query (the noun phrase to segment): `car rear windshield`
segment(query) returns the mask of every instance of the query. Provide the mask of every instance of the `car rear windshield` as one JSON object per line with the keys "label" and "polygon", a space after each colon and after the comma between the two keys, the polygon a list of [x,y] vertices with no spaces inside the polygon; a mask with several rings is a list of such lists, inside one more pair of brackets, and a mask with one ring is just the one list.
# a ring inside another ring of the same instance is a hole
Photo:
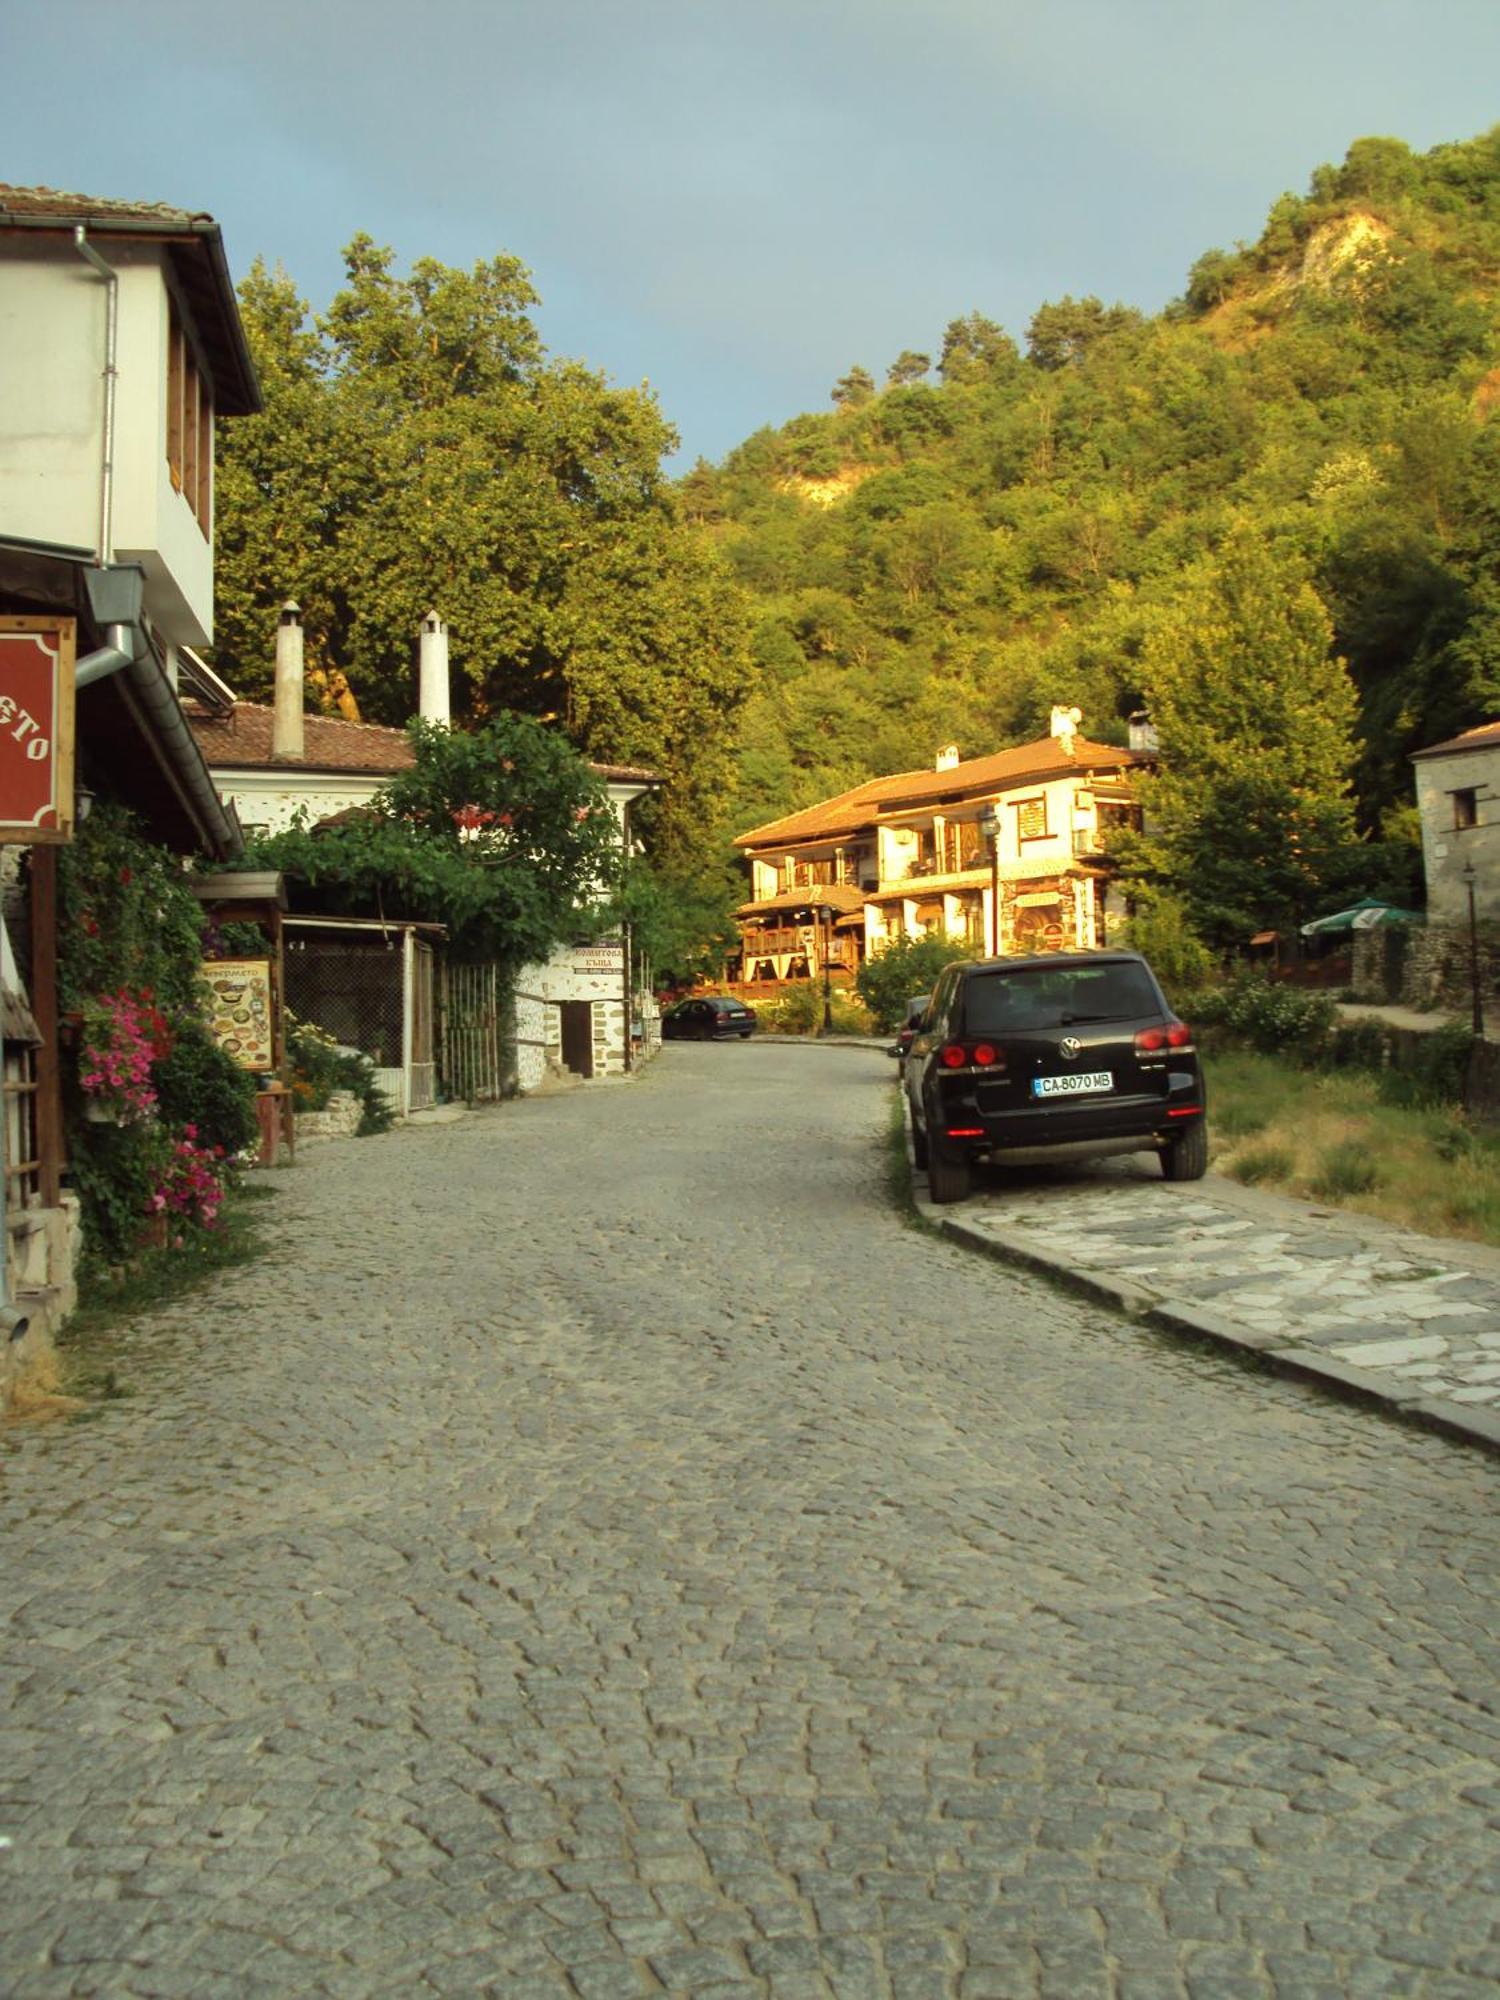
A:
{"label": "car rear windshield", "polygon": [[965,983],[964,1022],[966,1032],[988,1034],[1052,1028],[1083,1022],[1137,1019],[1159,1015],[1162,1006],[1145,967],[1128,961],[1111,964],[1027,969],[1023,967],[975,975]]}

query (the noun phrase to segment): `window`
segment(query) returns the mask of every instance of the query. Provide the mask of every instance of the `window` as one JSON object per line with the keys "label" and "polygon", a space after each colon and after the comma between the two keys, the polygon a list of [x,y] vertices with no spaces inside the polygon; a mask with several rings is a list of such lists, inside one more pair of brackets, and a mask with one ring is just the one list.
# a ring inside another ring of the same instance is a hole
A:
{"label": "window", "polygon": [[173,486],[187,502],[206,537],[211,529],[213,440],[212,435],[212,398],[209,383],[200,368],[174,301],[170,305],[167,380],[167,459]]}
{"label": "window", "polygon": [[1464,830],[1473,828],[1478,824],[1477,807],[1477,790],[1472,788],[1454,790],[1451,795],[1453,803],[1453,822],[1455,830]]}

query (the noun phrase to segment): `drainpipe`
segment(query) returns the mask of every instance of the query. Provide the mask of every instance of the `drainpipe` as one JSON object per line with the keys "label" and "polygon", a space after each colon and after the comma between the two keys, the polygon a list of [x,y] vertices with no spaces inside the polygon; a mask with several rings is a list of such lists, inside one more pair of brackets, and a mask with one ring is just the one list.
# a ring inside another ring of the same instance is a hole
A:
{"label": "drainpipe", "polygon": [[106,347],[104,373],[104,404],[99,526],[95,561],[103,567],[113,560],[112,523],[118,332],[118,274],[99,254],[88,241],[85,225],[79,223],[74,228],[74,244],[77,251],[107,284]]}

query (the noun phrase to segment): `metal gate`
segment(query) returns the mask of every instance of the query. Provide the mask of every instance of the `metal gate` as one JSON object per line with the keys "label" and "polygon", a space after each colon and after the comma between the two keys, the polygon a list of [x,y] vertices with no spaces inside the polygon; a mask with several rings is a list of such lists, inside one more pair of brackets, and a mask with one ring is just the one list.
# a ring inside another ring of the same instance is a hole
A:
{"label": "metal gate", "polygon": [[401,1116],[435,1102],[437,1070],[434,1045],[434,951],[407,926],[332,920],[288,919],[284,926],[285,1003],[300,1018],[318,1026],[344,1046],[356,1049],[370,1058],[382,1089]]}
{"label": "metal gate", "polygon": [[451,1099],[469,1102],[493,1101],[514,1094],[518,1083],[511,1009],[499,966],[494,963],[448,965],[445,970],[441,1063],[445,1091]]}

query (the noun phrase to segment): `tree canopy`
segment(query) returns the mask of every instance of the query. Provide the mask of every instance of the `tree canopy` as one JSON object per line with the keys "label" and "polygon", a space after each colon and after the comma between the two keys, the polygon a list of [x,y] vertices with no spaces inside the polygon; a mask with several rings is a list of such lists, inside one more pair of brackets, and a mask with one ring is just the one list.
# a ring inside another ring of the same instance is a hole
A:
{"label": "tree canopy", "polygon": [[599,761],[653,766],[666,780],[657,832],[666,853],[682,855],[700,842],[704,803],[726,774],[733,720],[744,691],[747,625],[738,589],[688,522],[660,463],[677,441],[648,389],[619,389],[581,363],[548,359],[529,313],[538,300],[524,267],[502,255],[465,272],[422,258],[402,277],[390,251],[359,235],[345,251],[346,283],[322,318],[313,319],[286,274],[257,264],[241,288],[241,311],[265,391],[266,410],[220,433],[216,664],[247,697],[270,688],[276,610],[290,596],[302,606],[309,682],[328,704],[398,725],[414,712],[416,628],[434,606],[451,626],[455,718],[463,727],[507,710],[557,722],[579,749]]}
{"label": "tree canopy", "polygon": [[497,960],[512,967],[545,959],[556,944],[595,932],[611,920],[611,897],[621,886],[621,859],[614,810],[588,765],[555,731],[526,717],[500,714],[467,733],[415,721],[409,726],[417,761],[363,808],[316,827],[303,824],[248,845],[247,864],[282,871],[315,892],[317,908],[324,913],[439,921],[448,927],[450,948],[459,957]]}

